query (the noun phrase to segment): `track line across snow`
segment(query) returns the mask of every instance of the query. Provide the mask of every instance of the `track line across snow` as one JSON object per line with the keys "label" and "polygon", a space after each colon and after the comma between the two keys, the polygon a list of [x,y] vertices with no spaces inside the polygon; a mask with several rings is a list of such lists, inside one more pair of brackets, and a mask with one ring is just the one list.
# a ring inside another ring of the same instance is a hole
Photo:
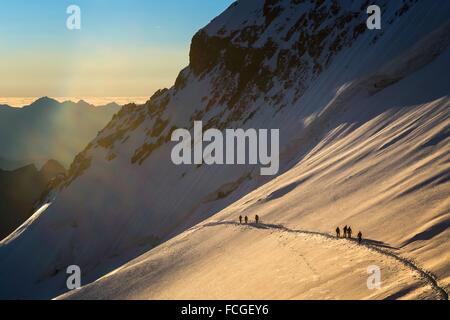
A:
{"label": "track line across snow", "polygon": [[[393,258],[411,270],[417,273],[420,277],[422,279],[429,284],[442,300],[448,300],[448,293],[443,288],[439,286],[436,276],[430,272],[422,268],[410,259],[398,255],[392,251],[392,248],[382,243],[371,240],[365,240],[360,246],[365,247],[369,250],[371,250],[383,255]],[[331,240],[357,242],[357,239],[336,238],[336,236],[330,234],[314,231],[291,229],[281,224],[269,224],[261,223],[257,224],[253,223],[245,224],[240,224],[236,222],[228,221],[218,221],[202,224],[191,228],[190,231],[194,231],[206,228],[224,225],[239,227],[247,227],[263,230],[273,230],[290,233],[317,236]]]}

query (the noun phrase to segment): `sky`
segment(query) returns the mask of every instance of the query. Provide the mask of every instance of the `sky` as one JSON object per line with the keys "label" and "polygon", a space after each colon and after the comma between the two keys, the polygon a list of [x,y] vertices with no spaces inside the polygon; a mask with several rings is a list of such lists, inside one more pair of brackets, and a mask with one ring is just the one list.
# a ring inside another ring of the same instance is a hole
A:
{"label": "sky", "polygon": [[[198,30],[227,8],[234,0],[38,0],[0,0],[0,95],[4,104],[6,97],[23,98],[47,96],[58,97],[149,97],[158,89],[171,86],[180,70],[188,65],[188,55],[191,38]],[[81,30],[69,30],[66,26],[66,22],[70,15],[66,11],[71,4],[78,5],[81,10]]]}

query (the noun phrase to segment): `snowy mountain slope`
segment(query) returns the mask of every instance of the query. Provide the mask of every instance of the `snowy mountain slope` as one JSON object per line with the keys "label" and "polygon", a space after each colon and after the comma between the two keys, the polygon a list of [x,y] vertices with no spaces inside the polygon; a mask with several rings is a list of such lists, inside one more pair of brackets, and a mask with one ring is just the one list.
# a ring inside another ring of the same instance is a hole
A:
{"label": "snowy mountain slope", "polygon": [[[40,213],[20,234],[13,235],[0,246],[0,297],[52,297],[65,291],[65,267],[73,263],[82,266],[85,284],[105,274],[122,263],[221,210],[246,195],[248,195],[213,218],[235,220],[238,212],[260,212],[266,221],[325,231],[333,230],[338,223],[357,223],[369,237],[398,245],[406,244],[401,253],[411,254],[447,283],[448,269],[446,248],[448,212],[448,129],[448,40],[445,36],[447,30],[449,3],[380,1],[386,26],[382,31],[369,31],[364,28],[366,17],[364,3],[357,1],[322,2],[298,1],[239,1],[194,36],[191,49],[190,66],[181,72],[173,88],[157,92],[146,105],[126,105],[91,144],[73,162],[69,175],[50,206]],[[273,180],[261,177],[257,166],[174,166],[170,160],[170,134],[174,128],[192,128],[193,120],[203,120],[206,127],[280,128],[281,176]],[[421,38],[424,43],[422,52],[414,48]],[[399,193],[390,193],[382,188],[390,186]]]}
{"label": "snowy mountain slope", "polygon": [[[208,298],[231,299],[382,299],[391,298],[414,299],[443,298],[439,291],[449,287],[449,190],[448,179],[449,165],[448,139],[442,139],[442,129],[450,125],[448,111],[450,101],[448,97],[424,105],[400,107],[393,116],[391,110],[374,119],[351,133],[338,135],[332,132],[294,168],[224,210],[207,221],[171,240],[86,287],[61,298],[82,299],[119,299],[204,299]],[[249,227],[234,228],[238,215],[252,216],[259,214],[267,223],[280,222],[298,228],[328,232],[336,225],[350,224],[356,230],[362,229],[369,242],[401,257],[413,258],[435,274],[438,280],[438,291],[432,288],[431,283],[403,264],[343,240],[328,240],[313,235],[291,236],[281,228],[262,225],[260,230]],[[381,268],[383,282],[380,290],[367,290],[367,267],[375,264]],[[379,101],[394,101],[393,97],[374,97],[371,106],[380,107]],[[426,79],[421,72],[414,78],[398,85],[409,85],[416,79]],[[439,75],[438,70],[426,70],[428,74]],[[403,145],[399,156],[395,143]],[[398,91],[393,90],[382,95],[389,95]]]}
{"label": "snowy mountain slope", "polygon": [[[408,262],[397,259],[373,248],[360,245],[350,241],[329,236],[299,231],[287,230],[278,225],[260,225],[244,226],[234,222],[210,222],[185,232],[139,258],[129,263],[91,284],[61,296],[57,299],[400,299],[443,299],[447,294],[439,287],[434,285],[434,280],[421,270],[411,266]],[[382,284],[380,289],[372,290],[367,288],[368,266],[379,266],[382,271]]]}
{"label": "snowy mountain slope", "polygon": [[[450,285],[449,242],[450,200],[450,142],[449,138],[450,116],[450,99],[448,95],[450,48],[445,43],[449,30],[448,25],[427,37],[421,44],[422,49],[407,53],[389,63],[392,77],[373,76],[351,85],[340,91],[328,108],[333,109],[335,117],[321,113],[330,127],[317,144],[290,169],[207,220],[78,291],[59,297],[66,299],[203,299],[207,298],[234,299],[447,299]],[[310,230],[330,234],[336,226],[351,225],[355,233],[362,230],[369,248],[307,232],[294,233],[289,230]],[[383,284],[379,290],[369,290],[366,285],[369,265],[380,266]],[[267,225],[239,227],[236,222],[239,215],[252,217],[259,215]],[[368,79],[384,79],[401,78],[389,87],[373,87]],[[424,66],[417,57],[434,56],[432,48],[440,48],[436,58]],[[409,68],[408,76],[400,77],[400,71]]]}

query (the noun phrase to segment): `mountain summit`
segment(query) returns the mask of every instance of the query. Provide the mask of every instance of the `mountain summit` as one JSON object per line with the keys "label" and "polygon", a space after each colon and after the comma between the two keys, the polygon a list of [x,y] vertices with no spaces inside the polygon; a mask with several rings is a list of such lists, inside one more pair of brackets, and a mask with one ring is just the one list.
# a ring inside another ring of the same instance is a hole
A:
{"label": "mountain summit", "polygon": [[57,106],[61,104],[56,100],[52,98],[48,97],[42,97],[36,100],[28,106],[23,107],[26,108],[35,108],[44,107]]}
{"label": "mountain summit", "polygon": [[0,151],[0,158],[11,160],[21,163],[26,162],[41,166],[47,159],[56,159],[68,166],[75,156],[111,119],[114,114],[119,110],[120,106],[113,104],[95,107],[86,103],[76,103],[68,101],[61,103],[49,97],[43,97],[22,108],[0,108],[0,143],[2,147]]}

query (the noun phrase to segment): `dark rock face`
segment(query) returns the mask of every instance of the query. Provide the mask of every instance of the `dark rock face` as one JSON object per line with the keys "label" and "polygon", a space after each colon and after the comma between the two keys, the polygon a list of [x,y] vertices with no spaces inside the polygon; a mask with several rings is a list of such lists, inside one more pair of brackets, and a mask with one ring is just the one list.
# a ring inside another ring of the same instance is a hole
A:
{"label": "dark rock face", "polygon": [[[275,112],[282,109],[280,90],[275,90],[271,93],[272,88],[296,88],[295,100],[299,98],[307,88],[307,84],[321,73],[329,64],[334,56],[346,47],[350,47],[354,41],[366,31],[366,16],[363,3],[360,10],[351,5],[342,5],[337,1],[293,1],[267,0],[260,3],[254,14],[260,17],[256,22],[244,22],[234,29],[223,26],[216,32],[210,32],[207,27],[199,31],[193,38],[191,43],[189,68],[194,76],[201,79],[210,76],[213,86],[213,95],[205,99],[206,106],[195,114],[193,118],[200,119],[213,107],[219,105],[227,108],[207,123],[206,128],[214,126],[222,129],[240,122],[246,123],[257,111],[248,108],[256,96],[264,95],[268,105],[274,107]],[[239,10],[240,2],[236,2],[229,10]]]}
{"label": "dark rock face", "polygon": [[0,240],[6,237],[30,217],[33,213],[36,205],[41,199],[43,194],[45,194],[47,189],[51,188],[52,183],[57,179],[65,175],[66,170],[55,160],[50,160],[44,165],[40,171],[33,165],[29,165],[12,171],[6,171],[0,170]]}

